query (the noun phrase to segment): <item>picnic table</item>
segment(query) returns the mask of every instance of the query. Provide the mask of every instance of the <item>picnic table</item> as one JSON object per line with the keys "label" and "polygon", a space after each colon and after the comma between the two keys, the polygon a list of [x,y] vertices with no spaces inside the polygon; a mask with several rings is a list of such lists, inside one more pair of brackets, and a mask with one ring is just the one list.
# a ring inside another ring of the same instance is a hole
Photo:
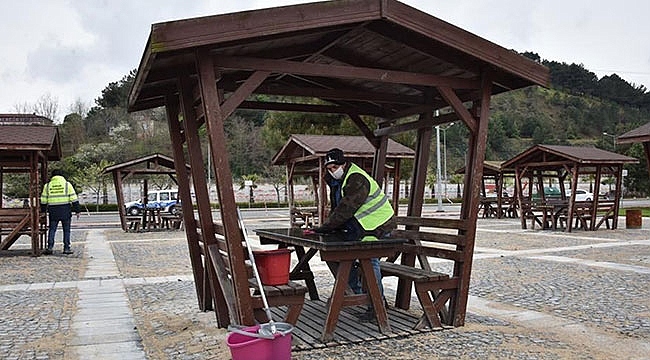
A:
{"label": "picnic table", "polygon": [[[305,280],[311,297],[318,294],[309,263],[315,254],[319,251],[321,260],[339,263],[335,276],[335,283],[329,301],[326,319],[320,341],[327,342],[333,339],[335,329],[341,311],[344,307],[368,304],[372,304],[380,333],[387,333],[391,331],[388,321],[386,310],[372,266],[370,259],[392,256],[406,240],[402,239],[379,239],[375,238],[369,241],[344,241],[341,234],[336,233],[327,235],[307,234],[301,228],[278,228],[274,229],[258,229],[254,230],[259,237],[262,244],[277,244],[281,247],[293,246],[298,259],[297,263],[290,273],[290,280]],[[359,260],[361,273],[364,280],[364,285],[367,290],[367,294],[352,294],[346,293],[348,286],[348,278],[355,260]]]}
{"label": "picnic table", "polygon": [[[533,205],[532,210],[534,213],[537,212],[539,213],[540,221],[543,229],[551,229],[556,230],[558,226],[558,222],[562,216],[566,217],[568,205],[568,201],[549,201],[547,202]],[[534,228],[534,221],[533,226]]]}

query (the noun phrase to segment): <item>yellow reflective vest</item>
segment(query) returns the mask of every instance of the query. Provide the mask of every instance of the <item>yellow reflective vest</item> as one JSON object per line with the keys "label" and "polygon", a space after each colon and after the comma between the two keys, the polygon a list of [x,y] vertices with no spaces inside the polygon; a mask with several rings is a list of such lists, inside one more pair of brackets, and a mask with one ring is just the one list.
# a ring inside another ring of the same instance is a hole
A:
{"label": "yellow reflective vest", "polygon": [[349,163],[350,167],[343,182],[342,186],[341,195],[346,196],[343,192],[349,176],[355,173],[362,175],[370,182],[370,191],[365,201],[354,214],[355,217],[364,230],[369,231],[374,230],[389,220],[394,215],[394,211],[388,199],[376,181],[363,170],[354,163]]}
{"label": "yellow reflective vest", "polygon": [[46,184],[43,189],[40,200],[43,205],[55,206],[58,205],[70,204],[78,200],[78,198],[73,186],[62,176],[53,176],[49,183]]}

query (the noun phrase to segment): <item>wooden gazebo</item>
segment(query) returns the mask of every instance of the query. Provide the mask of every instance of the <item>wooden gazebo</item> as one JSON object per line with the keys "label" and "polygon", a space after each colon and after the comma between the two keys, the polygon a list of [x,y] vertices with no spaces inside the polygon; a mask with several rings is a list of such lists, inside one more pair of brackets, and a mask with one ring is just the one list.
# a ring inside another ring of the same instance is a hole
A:
{"label": "wooden gazebo", "polygon": [[[318,219],[323,219],[327,206],[327,187],[325,183],[319,180],[324,178],[323,168],[324,160],[327,151],[333,148],[338,148],[344,151],[347,159],[371,173],[375,154],[375,149],[370,141],[362,136],[338,136],[294,134],[272,159],[272,165],[285,165],[287,169],[288,200],[290,209],[294,208],[294,179],[298,176],[308,177],[312,182],[313,188],[319,190],[314,192]],[[393,179],[392,194],[392,203],[396,213],[399,205],[401,163],[402,159],[413,159],[415,154],[413,150],[389,138],[387,145],[383,184],[386,192],[389,177]]]}
{"label": "wooden gazebo", "polygon": [[[31,236],[32,256],[39,256],[44,245],[47,228],[47,222],[44,215],[40,211],[40,189],[48,180],[48,161],[57,161],[61,159],[61,147],[59,137],[58,128],[52,124],[51,120],[41,116],[29,114],[0,114],[0,250],[8,250],[22,234]],[[21,208],[12,208],[4,207],[2,201],[3,175],[9,173],[29,173],[29,197],[27,203]]]}
{"label": "wooden gazebo", "polygon": [[[485,160],[483,167],[483,174],[481,184],[481,201],[480,208],[483,217],[494,217],[499,218],[517,216],[516,194],[506,194],[505,189],[505,178],[515,178],[514,169],[502,168],[503,161],[491,161]],[[455,172],[458,174],[465,174],[466,168],[462,167]],[[487,191],[488,185],[493,185],[493,195]]]}
{"label": "wooden gazebo", "polygon": [[[456,230],[457,236],[443,235],[459,253],[453,259],[454,288],[450,290],[450,324],[461,327],[465,319],[489,115],[491,95],[533,85],[547,85],[548,69],[533,61],[425,13],[394,0],[350,0],[321,2],[153,24],[129,98],[129,112],[164,106],[167,115],[199,305],[203,309],[215,308],[218,325],[254,323],[254,310],[261,304],[251,291],[243,245],[243,234],[239,226],[223,122],[238,109],[347,114],[375,149],[372,176],[380,181],[384,177],[388,137],[407,130],[418,133],[407,215],[416,221],[421,215],[433,127],[460,120],[468,130],[467,170],[463,203],[459,219],[441,219],[436,223]],[[201,126],[206,126],[220,204],[221,222],[215,223],[211,212],[199,133]],[[198,220],[193,217],[188,177],[180,168],[185,162],[185,149],[189,158],[198,211]],[[411,283],[401,283],[397,291],[410,301]],[[402,265],[414,266],[415,256],[402,256]],[[437,116],[437,109],[451,108],[453,113]],[[364,119],[374,117],[378,126],[372,129]],[[317,102],[305,101],[300,97],[321,99]],[[282,101],[270,101],[281,95]]]}
{"label": "wooden gazebo", "polygon": [[[141,177],[143,182],[143,197],[144,205],[146,206],[148,187],[148,176],[155,175],[168,175],[173,182],[177,185],[176,170],[173,158],[157,153],[110,166],[105,168],[102,173],[106,174],[111,173],[113,178],[114,186],[116,194],[121,225],[123,230],[127,231],[128,225],[126,219],[125,201],[123,189],[123,183],[130,178]],[[184,173],[190,174],[190,166],[185,164]]]}
{"label": "wooden gazebo", "polygon": [[[535,145],[502,164],[503,167],[515,169],[515,185],[519,203],[522,228],[527,228],[526,221],[531,220],[540,224],[543,228],[556,227],[558,220],[566,223],[565,231],[571,232],[575,219],[578,225],[586,230],[596,230],[604,224],[616,230],[618,222],[619,201],[621,197],[622,172],[624,164],[638,162],[637,159],[593,147],[583,147],[552,145]],[[579,202],[575,200],[579,176],[593,176],[596,186],[592,201]],[[614,177],[616,184],[613,199],[599,199],[599,185],[604,176]],[[556,181],[561,193],[560,199],[547,199],[544,190],[545,180]],[[569,189],[571,194],[567,200],[566,183],[570,179]],[[524,187],[523,179],[529,179]]]}
{"label": "wooden gazebo", "polygon": [[650,175],[650,122],[639,127],[629,131],[621,135],[616,138],[616,142],[619,144],[642,143],[645,155],[647,168]]}

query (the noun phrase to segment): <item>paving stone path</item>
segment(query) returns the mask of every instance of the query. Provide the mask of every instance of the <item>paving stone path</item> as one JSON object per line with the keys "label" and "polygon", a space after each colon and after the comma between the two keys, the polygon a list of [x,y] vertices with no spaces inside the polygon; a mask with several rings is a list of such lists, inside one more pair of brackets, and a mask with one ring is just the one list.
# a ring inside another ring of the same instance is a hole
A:
{"label": "paving stone path", "polygon": [[[392,358],[415,359],[455,358],[466,359],[502,358],[518,359],[650,359],[650,287],[650,229],[563,233],[548,231],[521,230],[516,221],[490,219],[479,222],[466,325],[459,328],[398,339],[310,351],[294,352],[293,359],[344,359]],[[215,326],[214,313],[199,311],[183,232],[126,233],[115,229],[73,230],[73,256],[64,256],[57,250],[53,256],[28,257],[28,239],[22,239],[11,250],[0,253],[0,359],[184,359],[229,359],[229,352],[224,342],[227,332]],[[324,264],[315,261],[313,266],[321,293],[326,294],[333,283]],[[282,226],[284,221],[265,220],[249,228]],[[388,299],[394,294],[395,285],[389,278],[383,282]],[[431,264],[439,271],[449,271],[447,262]],[[417,299],[412,300],[413,311],[418,311]]]}
{"label": "paving stone path", "polygon": [[72,326],[74,336],[68,344],[79,359],[113,359],[131,360],[146,359],[141,343],[141,338],[137,331],[123,282],[119,277],[119,272],[110,247],[102,231],[90,231],[86,238],[86,255],[89,260],[83,281],[78,282],[78,292],[77,311],[73,319]]}

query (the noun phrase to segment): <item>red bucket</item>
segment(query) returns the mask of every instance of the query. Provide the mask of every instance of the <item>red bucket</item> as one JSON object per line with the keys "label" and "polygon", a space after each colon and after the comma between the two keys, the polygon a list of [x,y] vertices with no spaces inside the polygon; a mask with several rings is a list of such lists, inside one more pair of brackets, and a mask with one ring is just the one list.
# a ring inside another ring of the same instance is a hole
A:
{"label": "red bucket", "polygon": [[281,285],[287,284],[289,281],[289,277],[290,257],[291,251],[285,248],[282,249],[253,251],[255,261],[260,277],[262,284],[270,286]]}

